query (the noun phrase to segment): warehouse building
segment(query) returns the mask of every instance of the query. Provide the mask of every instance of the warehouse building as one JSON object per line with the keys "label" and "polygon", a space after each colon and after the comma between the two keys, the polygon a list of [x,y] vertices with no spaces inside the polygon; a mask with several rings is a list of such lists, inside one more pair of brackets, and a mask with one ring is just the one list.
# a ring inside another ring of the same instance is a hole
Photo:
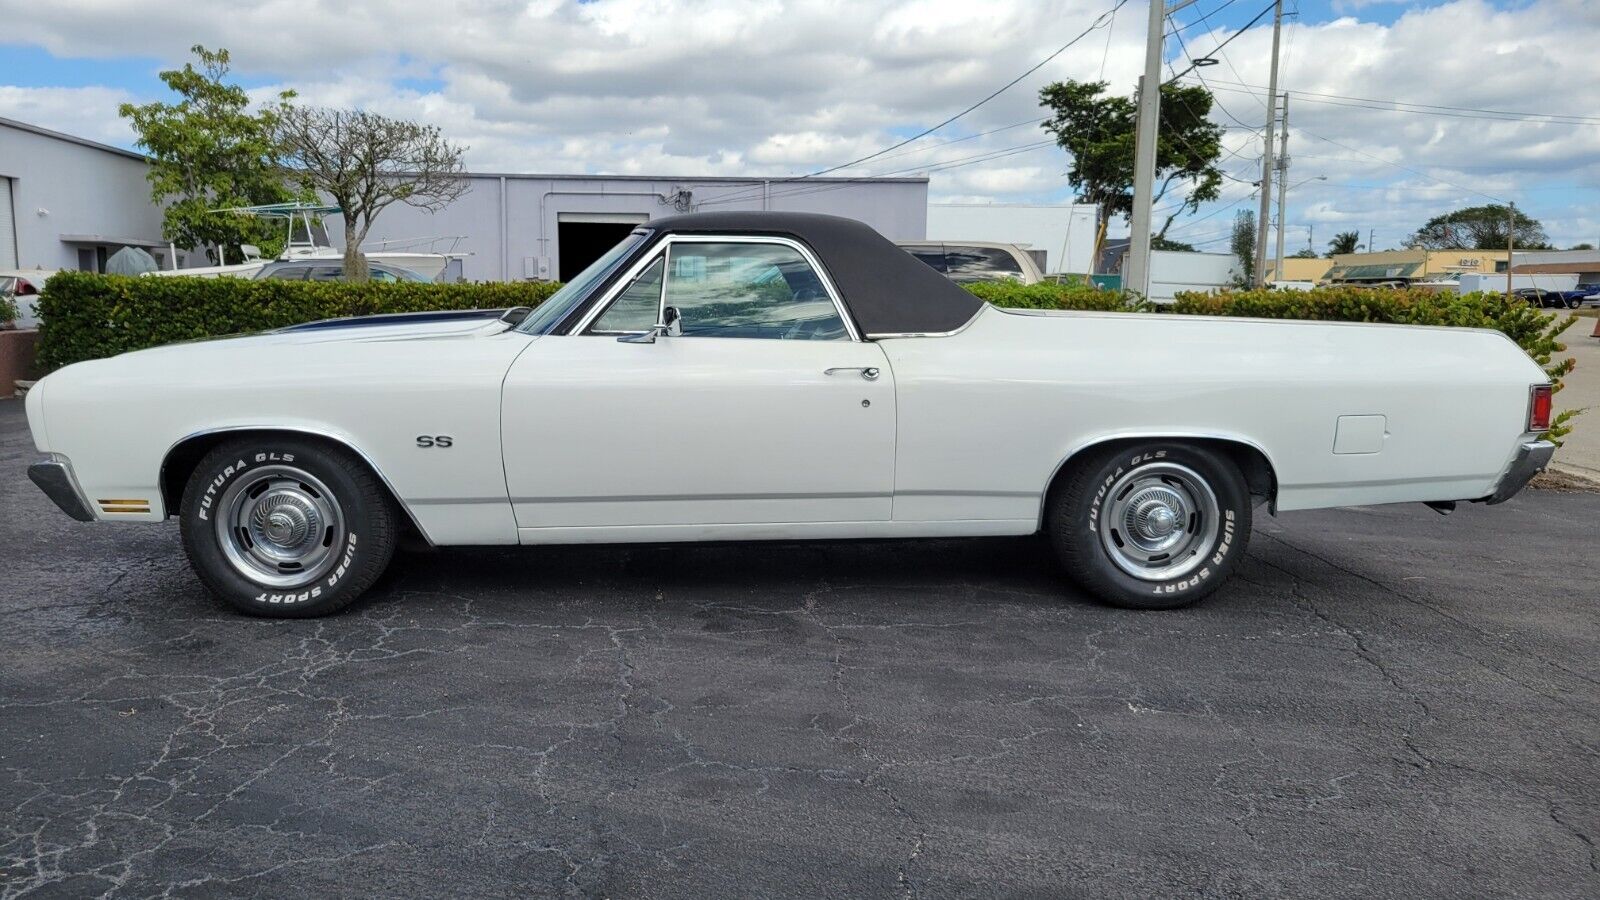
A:
{"label": "warehouse building", "polygon": [[[652,218],[689,211],[774,210],[828,213],[862,220],[893,240],[922,240],[927,233],[927,178],[816,178],[804,179],[471,173],[466,194],[436,214],[395,203],[381,214],[367,240],[366,249],[419,249],[462,254],[460,276],[477,281],[565,279],[581,270],[631,229]],[[0,117],[0,268],[104,270],[106,259],[123,246],[145,248],[165,268],[209,265],[204,252],[169,248],[162,238],[161,210],[151,202],[144,158],[137,153]],[[343,230],[336,216],[324,224],[337,241]]]}
{"label": "warehouse building", "polygon": [[[927,178],[841,179],[807,179],[800,183],[772,180],[704,177],[490,174],[473,173],[467,193],[443,210],[434,214],[396,204],[381,214],[366,242],[369,249],[386,240],[388,248],[465,251],[462,272],[468,280],[566,280],[584,268],[637,225],[657,217],[691,211],[772,210],[827,213],[862,220],[892,240],[920,240],[926,235],[927,209]],[[337,238],[339,226],[331,222],[327,230]]]}
{"label": "warehouse building", "polygon": [[[103,270],[107,257],[124,246],[140,247],[152,253],[165,267],[172,264],[171,252],[162,238],[162,214],[151,202],[145,157],[125,150],[0,117],[0,269],[70,269]],[[192,265],[206,264],[201,253]],[[180,251],[179,265],[187,264]]]}
{"label": "warehouse building", "polygon": [[1521,275],[1575,275],[1579,284],[1600,284],[1600,250],[1534,251],[1516,253],[1512,269],[1513,273]]}

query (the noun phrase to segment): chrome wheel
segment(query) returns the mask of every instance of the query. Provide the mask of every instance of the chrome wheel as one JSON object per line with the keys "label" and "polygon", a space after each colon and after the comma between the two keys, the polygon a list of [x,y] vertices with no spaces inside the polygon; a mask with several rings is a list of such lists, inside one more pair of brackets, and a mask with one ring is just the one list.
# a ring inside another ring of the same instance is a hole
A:
{"label": "chrome wheel", "polygon": [[334,495],[321,481],[302,469],[282,464],[266,466],[241,476],[220,498],[215,519],[218,541],[230,564],[247,579],[260,585],[278,588],[298,587],[312,582],[334,567],[346,533],[344,515]]}
{"label": "chrome wheel", "polygon": [[1201,565],[1218,534],[1220,514],[1216,495],[1205,479],[1191,468],[1173,462],[1157,462],[1127,471],[1108,488],[1099,519],[1099,537],[1108,556],[1119,569],[1140,580],[1161,581],[1182,577]]}

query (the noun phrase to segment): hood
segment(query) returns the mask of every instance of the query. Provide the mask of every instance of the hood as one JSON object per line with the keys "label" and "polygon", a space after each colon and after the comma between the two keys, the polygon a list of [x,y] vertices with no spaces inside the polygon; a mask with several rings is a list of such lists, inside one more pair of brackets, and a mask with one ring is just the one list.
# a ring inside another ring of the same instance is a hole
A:
{"label": "hood", "polygon": [[504,309],[389,314],[322,320],[269,331],[192,339],[124,353],[110,359],[140,358],[191,351],[199,346],[220,347],[233,351],[258,346],[303,345],[380,341],[407,341],[469,338],[500,333],[512,327],[499,319]]}
{"label": "hood", "polygon": [[453,310],[398,313],[328,319],[290,326],[267,333],[280,334],[382,327],[468,324],[475,326],[490,320],[498,320],[505,314],[506,309],[489,309],[485,310]]}

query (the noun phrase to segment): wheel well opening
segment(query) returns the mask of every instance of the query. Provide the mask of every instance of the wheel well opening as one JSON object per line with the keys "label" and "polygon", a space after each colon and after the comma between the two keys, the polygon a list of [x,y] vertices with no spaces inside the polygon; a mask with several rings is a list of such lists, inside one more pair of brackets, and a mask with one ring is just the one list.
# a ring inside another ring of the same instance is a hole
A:
{"label": "wheel well opening", "polygon": [[1237,466],[1243,475],[1250,494],[1256,502],[1267,502],[1274,510],[1277,490],[1276,476],[1269,461],[1261,451],[1248,444],[1227,439],[1182,437],[1164,438],[1158,436],[1109,440],[1087,446],[1077,451],[1059,466],[1046,492],[1044,504],[1041,511],[1041,528],[1043,521],[1043,511],[1049,509],[1055,493],[1065,485],[1068,473],[1086,458],[1113,448],[1120,448],[1158,441],[1178,443],[1205,448],[1224,455]]}
{"label": "wheel well opening", "polygon": [[163,503],[168,515],[175,516],[179,514],[186,485],[201,460],[212,450],[226,441],[244,437],[281,435],[318,444],[348,453],[376,476],[378,483],[396,509],[401,512],[402,536],[425,541],[425,536],[410,512],[383,477],[364,456],[342,442],[320,435],[292,430],[267,428],[226,431],[194,436],[181,442],[170,450],[162,464],[159,481]]}

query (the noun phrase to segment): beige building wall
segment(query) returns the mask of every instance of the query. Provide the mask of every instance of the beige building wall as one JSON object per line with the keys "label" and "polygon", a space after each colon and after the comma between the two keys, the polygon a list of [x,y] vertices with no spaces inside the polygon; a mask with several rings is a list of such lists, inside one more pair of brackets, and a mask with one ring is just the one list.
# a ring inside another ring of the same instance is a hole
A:
{"label": "beige building wall", "polygon": [[1294,258],[1290,257],[1283,260],[1283,276],[1277,273],[1275,260],[1269,260],[1268,269],[1268,281],[1304,281],[1319,282],[1323,280],[1334,263],[1330,258]]}

